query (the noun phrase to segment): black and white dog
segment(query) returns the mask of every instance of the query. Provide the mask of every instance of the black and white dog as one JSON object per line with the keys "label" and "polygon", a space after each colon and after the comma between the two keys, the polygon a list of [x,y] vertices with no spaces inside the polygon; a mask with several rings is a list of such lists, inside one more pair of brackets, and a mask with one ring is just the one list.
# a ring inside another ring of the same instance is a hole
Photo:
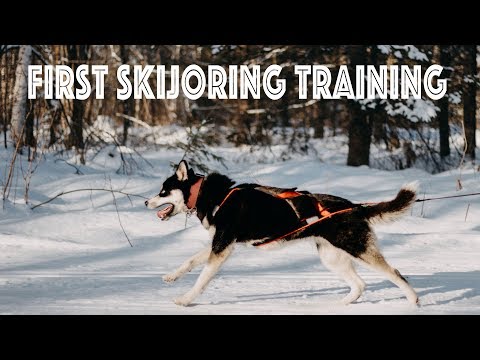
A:
{"label": "black and white dog", "polygon": [[[349,293],[341,302],[349,304],[360,298],[366,284],[359,276],[354,267],[354,261],[379,272],[404,291],[407,298],[413,304],[418,304],[418,298],[415,292],[398,270],[388,264],[376,245],[376,237],[370,225],[376,221],[387,221],[397,218],[408,210],[416,199],[416,184],[404,185],[394,200],[372,204],[355,204],[343,198],[322,194],[313,194],[269,187],[261,187],[257,184],[241,184],[232,189],[234,182],[226,176],[216,173],[212,173],[205,177],[198,175],[183,160],[178,166],[176,172],[164,182],[159,194],[145,202],[148,209],[163,208],[156,214],[163,220],[183,212],[195,211],[203,226],[209,231],[212,242],[211,246],[194,255],[173,272],[163,277],[165,282],[173,282],[197,266],[206,263],[193,288],[174,301],[178,305],[188,306],[201,293],[233,251],[235,244],[240,243],[270,248],[279,244],[296,240],[313,240],[316,244],[321,260],[326,267],[337,274],[347,282],[351,289]],[[318,212],[317,216],[310,217],[315,206]]]}

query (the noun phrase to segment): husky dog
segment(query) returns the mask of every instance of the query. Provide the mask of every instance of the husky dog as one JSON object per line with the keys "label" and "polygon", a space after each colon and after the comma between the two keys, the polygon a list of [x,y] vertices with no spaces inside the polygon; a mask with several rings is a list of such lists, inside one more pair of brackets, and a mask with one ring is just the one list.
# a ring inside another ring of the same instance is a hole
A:
{"label": "husky dog", "polygon": [[341,301],[345,304],[349,304],[357,300],[365,289],[365,283],[355,271],[354,261],[382,274],[401,289],[412,304],[418,304],[418,298],[416,293],[399,271],[388,264],[376,244],[376,236],[370,225],[377,221],[389,221],[398,218],[412,206],[416,197],[416,183],[403,186],[393,200],[372,204],[355,204],[343,198],[322,194],[312,194],[308,192],[265,187],[255,184],[243,184],[231,188],[236,183],[223,174],[212,173],[204,177],[195,173],[188,165],[186,161],[181,161],[174,174],[164,182],[159,194],[146,201],[145,205],[150,209],[162,208],[156,213],[161,220],[166,220],[175,215],[184,212],[195,212],[202,224],[209,232],[212,242],[211,246],[195,254],[173,272],[164,276],[163,281],[173,282],[199,265],[206,264],[192,289],[174,301],[178,305],[187,306],[200,295],[225,261],[231,254],[236,244],[240,243],[265,248],[271,248],[283,243],[308,239],[315,242],[321,260],[326,267],[344,279],[350,288],[349,294]]}

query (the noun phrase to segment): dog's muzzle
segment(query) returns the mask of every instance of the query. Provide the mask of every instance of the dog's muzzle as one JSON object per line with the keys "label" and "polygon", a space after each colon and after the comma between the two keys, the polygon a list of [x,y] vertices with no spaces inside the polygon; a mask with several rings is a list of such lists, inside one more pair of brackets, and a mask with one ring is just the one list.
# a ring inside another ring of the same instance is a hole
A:
{"label": "dog's muzzle", "polygon": [[169,203],[167,203],[160,206],[160,210],[157,211],[157,215],[161,220],[165,220],[168,219],[170,214],[172,213],[174,209],[174,205]]}
{"label": "dog's muzzle", "polygon": [[153,198],[145,201],[145,204],[148,208],[153,209],[157,208],[157,216],[162,220],[167,220],[174,211],[175,207],[174,204],[170,203],[165,203],[157,206],[158,201],[157,196]]}

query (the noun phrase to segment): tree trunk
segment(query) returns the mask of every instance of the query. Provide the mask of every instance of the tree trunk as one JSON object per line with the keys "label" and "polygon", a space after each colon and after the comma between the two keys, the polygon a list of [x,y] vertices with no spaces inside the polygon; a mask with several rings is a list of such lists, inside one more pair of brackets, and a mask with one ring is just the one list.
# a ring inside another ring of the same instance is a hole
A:
{"label": "tree trunk", "polygon": [[[374,110],[370,111],[368,116],[371,124],[373,141],[378,144],[383,141],[386,142],[386,127],[387,115],[382,106],[380,106],[379,101],[375,100],[376,104],[376,108]],[[375,66],[378,66],[378,58],[379,52],[376,46],[372,46],[370,50],[369,63]]]}
{"label": "tree trunk", "polygon": [[[449,120],[449,103],[448,98],[449,97],[445,96],[438,101],[438,105],[440,110],[438,117],[439,123],[440,153],[442,158],[450,155],[449,139],[450,135]],[[445,79],[449,77],[450,70],[444,69],[452,64],[451,63],[450,46],[442,45],[440,48],[440,64],[444,67],[442,74],[442,78]]]}
{"label": "tree trunk", "polygon": [[[123,102],[123,115],[134,117],[135,105],[133,95]],[[122,145],[126,145],[127,140],[128,136],[128,130],[130,126],[131,121],[124,117],[123,122],[123,132]],[[121,59],[123,64],[129,64],[129,48],[125,45],[121,45],[120,50]]]}
{"label": "tree trunk", "polygon": [[22,45],[19,50],[18,61],[15,73],[15,83],[13,93],[13,100],[11,122],[12,139],[15,143],[20,142],[19,150],[21,149],[23,144],[23,135],[25,128],[25,123],[27,112],[27,93],[28,89],[27,78],[28,65],[30,65],[32,60],[32,45]]}
{"label": "tree trunk", "polygon": [[35,147],[36,145],[35,139],[34,136],[34,111],[35,101],[33,98],[32,100],[28,100],[28,112],[26,117],[25,130],[25,142],[24,140],[25,145],[29,146],[30,147]]}
{"label": "tree trunk", "polygon": [[[348,152],[347,165],[352,166],[369,165],[369,155],[371,140],[371,129],[366,112],[362,110],[357,101],[349,101],[349,111],[350,115],[349,132],[349,148]],[[355,65],[364,65],[366,62],[366,47],[364,46],[355,45],[350,47],[350,76],[352,81],[352,85],[355,90],[356,87]]]}
{"label": "tree trunk", "polygon": [[337,134],[337,130],[339,122],[339,112],[338,103],[334,101],[335,102],[330,102],[330,110],[331,128],[332,132],[331,136],[335,137]]}
{"label": "tree trunk", "polygon": [[476,62],[476,45],[465,46],[466,52],[466,56],[464,68],[464,91],[463,95],[464,115],[464,122],[466,145],[466,153],[472,160],[475,159],[475,151],[476,143],[475,139],[476,125],[476,91],[477,87],[476,82],[477,69]]}
{"label": "tree trunk", "polygon": [[316,138],[324,138],[324,120],[326,116],[326,110],[325,101],[320,101],[312,105],[312,119],[314,131],[314,133],[313,137]]}
{"label": "tree trunk", "polygon": [[8,117],[8,101],[9,77],[8,57],[9,59],[8,52],[0,57],[1,62],[0,67],[1,65],[0,78],[0,94],[1,92],[4,98],[0,99],[2,107],[3,132],[4,142],[4,146],[7,150],[7,133],[8,125],[7,121]]}
{"label": "tree trunk", "polygon": [[[83,149],[85,148],[83,136],[83,122],[85,110],[84,101],[75,99],[73,101],[71,138],[71,143],[76,149],[77,154],[80,155],[80,163],[85,164]],[[78,65],[86,62],[88,47],[87,45],[68,45],[68,54],[69,60],[72,64],[72,69],[74,74]],[[75,76],[74,89],[80,86]]]}
{"label": "tree trunk", "polygon": [[[382,141],[386,143],[386,130],[387,114],[379,109],[378,109],[371,113],[372,123],[372,132],[373,138],[375,143],[381,143]],[[377,108],[379,108],[378,106],[377,104]]]}
{"label": "tree trunk", "polygon": [[51,102],[47,100],[46,102],[52,117],[52,118],[49,129],[50,137],[48,146],[50,147],[56,143],[58,139],[57,138],[56,131],[60,123],[61,118],[61,114],[60,105],[53,105]]}

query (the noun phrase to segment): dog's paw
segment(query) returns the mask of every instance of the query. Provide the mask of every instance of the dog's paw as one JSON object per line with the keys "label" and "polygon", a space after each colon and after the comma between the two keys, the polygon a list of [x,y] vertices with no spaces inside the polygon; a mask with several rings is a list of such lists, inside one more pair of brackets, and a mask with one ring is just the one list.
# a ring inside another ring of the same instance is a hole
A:
{"label": "dog's paw", "polygon": [[178,278],[179,277],[175,275],[177,274],[172,273],[171,274],[167,274],[162,277],[163,281],[167,283],[171,283],[177,280]]}
{"label": "dog's paw", "polygon": [[344,305],[349,305],[353,303],[359,299],[362,293],[363,292],[355,291],[351,291],[349,294],[342,299],[341,299],[340,303]]}
{"label": "dog's paw", "polygon": [[174,300],[174,302],[176,305],[183,306],[187,307],[191,303],[193,299],[192,299],[188,296],[184,296],[186,295],[179,297]]}

